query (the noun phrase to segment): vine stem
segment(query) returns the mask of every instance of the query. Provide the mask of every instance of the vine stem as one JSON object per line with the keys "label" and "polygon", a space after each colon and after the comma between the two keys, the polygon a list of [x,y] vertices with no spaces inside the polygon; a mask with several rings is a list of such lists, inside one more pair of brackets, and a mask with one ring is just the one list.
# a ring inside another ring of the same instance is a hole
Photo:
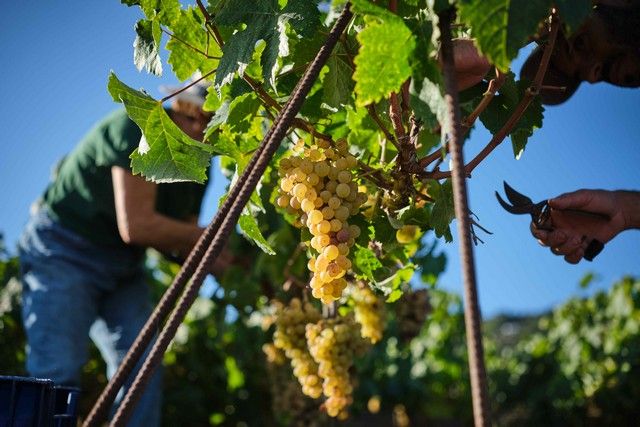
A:
{"label": "vine stem", "polygon": [[483,98],[473,111],[466,117],[462,123],[464,135],[468,132],[474,124],[477,119],[488,106],[495,96],[496,92],[502,87],[506,78],[506,75],[496,68],[496,77],[490,80],[487,90],[483,95]]}
{"label": "vine stem", "polygon": [[216,72],[216,69],[215,69],[211,71],[201,76],[201,77],[182,88],[168,95],[160,100],[161,104],[168,100],[195,85],[209,76]]}
{"label": "vine stem", "polygon": [[366,105],[366,109],[370,116],[374,121],[383,133],[386,139],[390,142],[399,150],[398,144],[394,137],[391,133],[386,127],[382,121],[375,108],[375,104]]}
{"label": "vine stem", "polygon": [[[542,81],[547,70],[551,55],[553,51],[560,23],[554,10],[551,16],[551,28],[548,40],[544,50],[542,58],[532,84],[525,92],[524,96],[514,110],[512,114],[505,124],[492,138],[489,142],[465,167],[465,175],[470,176],[474,169],[499,145],[503,142],[507,135],[511,132],[531,103],[534,97],[538,95],[542,87]],[[451,171],[435,171],[426,174],[429,178],[436,179],[444,179],[451,176]],[[557,89],[562,90],[562,88]]]}
{"label": "vine stem", "polygon": [[213,56],[212,56],[198,48],[192,45],[181,38],[161,27],[161,31],[169,36],[169,37],[174,39],[181,43],[187,47],[204,56],[208,59],[221,59],[221,57]]}
{"label": "vine stem", "polygon": [[441,47],[445,92],[445,101],[450,121],[453,125],[451,131],[449,144],[452,164],[452,177],[455,211],[460,242],[459,248],[465,293],[465,308],[464,313],[471,382],[473,410],[475,426],[482,427],[490,427],[490,411],[487,382],[481,331],[481,317],[478,299],[472,242],[470,233],[471,229],[467,196],[464,160],[462,150],[460,112],[450,25],[454,12],[453,8],[440,13],[438,25],[441,33]]}

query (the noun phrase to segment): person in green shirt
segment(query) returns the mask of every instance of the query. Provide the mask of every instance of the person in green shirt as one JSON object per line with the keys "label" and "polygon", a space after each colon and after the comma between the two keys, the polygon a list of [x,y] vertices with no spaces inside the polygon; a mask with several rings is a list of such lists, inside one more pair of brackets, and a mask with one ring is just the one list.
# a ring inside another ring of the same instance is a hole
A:
{"label": "person in green shirt", "polygon": [[[143,267],[144,249],[149,247],[178,258],[185,258],[204,230],[196,224],[206,186],[192,183],[156,184],[131,174],[129,157],[141,141],[141,131],[122,109],[111,114],[95,126],[59,165],[50,184],[36,205],[19,243],[23,288],[23,319],[28,341],[27,370],[31,376],[52,379],[56,384],[78,386],[82,367],[87,360],[89,337],[97,344],[106,362],[109,376],[113,374],[152,311]],[[167,112],[175,123],[192,138],[202,141],[203,133],[210,116],[201,109],[207,89],[195,84],[175,97]],[[151,381],[136,407],[129,425],[160,425],[161,375],[160,370]],[[214,274],[220,273],[231,258],[224,253],[210,270]]]}

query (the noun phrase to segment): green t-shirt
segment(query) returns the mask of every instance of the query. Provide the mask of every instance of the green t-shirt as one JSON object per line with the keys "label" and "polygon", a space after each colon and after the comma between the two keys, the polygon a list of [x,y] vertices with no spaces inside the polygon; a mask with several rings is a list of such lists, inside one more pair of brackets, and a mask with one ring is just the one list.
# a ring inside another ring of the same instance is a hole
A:
{"label": "green t-shirt", "polygon": [[[53,180],[45,192],[43,200],[54,218],[66,227],[95,243],[113,247],[124,246],[117,227],[111,171],[112,165],[130,169],[130,155],[139,144],[141,132],[137,125],[129,119],[125,111],[121,110],[113,113],[93,128],[61,163]],[[184,220],[199,213],[206,185],[193,183],[173,183],[171,184],[158,184],[156,207],[158,212],[178,220]]]}

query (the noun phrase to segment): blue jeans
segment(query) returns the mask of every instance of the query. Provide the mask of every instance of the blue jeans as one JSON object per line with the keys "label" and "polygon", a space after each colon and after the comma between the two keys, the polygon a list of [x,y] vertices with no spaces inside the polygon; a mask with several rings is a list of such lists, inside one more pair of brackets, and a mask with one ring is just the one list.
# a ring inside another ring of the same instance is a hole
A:
{"label": "blue jeans", "polygon": [[[81,370],[88,358],[89,336],[95,342],[107,365],[107,376],[112,376],[150,314],[151,307],[140,254],[131,248],[112,248],[95,245],[51,219],[44,208],[40,208],[31,218],[19,242],[19,252],[22,272],[23,294],[23,320],[27,336],[27,370],[31,376],[50,379],[61,385],[79,386]],[[139,400],[130,420],[129,426],[156,426],[160,424],[161,386],[161,372],[159,368]],[[118,395],[117,404],[134,378],[130,378]]]}

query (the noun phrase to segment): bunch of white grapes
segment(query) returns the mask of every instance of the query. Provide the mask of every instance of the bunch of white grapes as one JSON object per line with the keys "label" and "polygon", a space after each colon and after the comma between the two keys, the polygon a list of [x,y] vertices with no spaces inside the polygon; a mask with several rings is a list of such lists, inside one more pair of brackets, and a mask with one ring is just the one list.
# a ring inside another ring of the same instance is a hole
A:
{"label": "bunch of white grapes", "polygon": [[360,234],[360,228],[353,224],[349,224],[348,219],[359,212],[359,208],[367,201],[367,195],[359,190],[354,174],[358,159],[348,153],[346,140],[337,141],[336,148],[332,148],[327,141],[319,140],[317,145],[303,148],[301,155],[282,159],[279,166],[280,182],[280,192],[276,205],[299,217],[298,225],[307,227],[313,237],[308,243],[315,253],[308,263],[308,268],[313,274],[310,282],[313,296],[328,304],[340,298],[347,284],[344,276],[351,266],[351,262],[348,256],[351,248]]}
{"label": "bunch of white grapes", "polygon": [[318,364],[318,373],[323,379],[322,390],[327,399],[324,404],[328,416],[346,419],[348,415],[347,408],[353,401],[352,393],[353,389],[349,372],[355,356],[361,353],[364,349],[358,326],[352,316],[324,319],[314,324],[308,324],[306,328],[306,337],[310,353]]}
{"label": "bunch of white grapes", "polygon": [[361,333],[362,337],[367,339],[373,344],[381,340],[384,330],[384,317],[385,313],[384,308],[384,301],[379,297],[367,286],[356,286],[352,288],[351,294],[354,304],[355,319],[361,326]]}
{"label": "bunch of white grapes", "polygon": [[322,384],[318,372],[318,365],[309,352],[306,339],[306,324],[318,322],[321,318],[321,314],[313,305],[307,302],[303,304],[299,299],[293,298],[288,306],[278,312],[273,340],[275,347],[284,350],[286,356],[290,359],[294,374],[301,386],[304,394],[313,398],[319,398],[322,393]]}

